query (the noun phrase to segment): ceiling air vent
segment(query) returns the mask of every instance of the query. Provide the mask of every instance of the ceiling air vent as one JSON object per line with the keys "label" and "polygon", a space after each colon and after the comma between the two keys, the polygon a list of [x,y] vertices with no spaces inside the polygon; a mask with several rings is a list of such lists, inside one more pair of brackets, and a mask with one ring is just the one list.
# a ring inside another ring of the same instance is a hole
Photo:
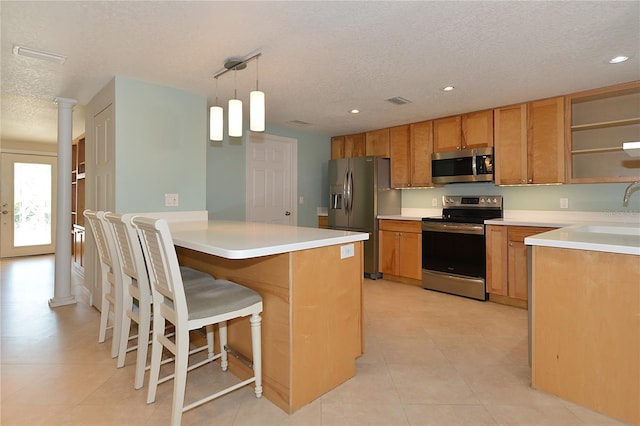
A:
{"label": "ceiling air vent", "polygon": [[399,96],[397,97],[395,97],[387,99],[387,101],[393,103],[397,105],[402,105],[406,104],[411,103],[411,101]]}
{"label": "ceiling air vent", "polygon": [[312,124],[312,123],[307,122],[299,120],[294,120],[287,122],[290,124],[300,127],[308,126]]}

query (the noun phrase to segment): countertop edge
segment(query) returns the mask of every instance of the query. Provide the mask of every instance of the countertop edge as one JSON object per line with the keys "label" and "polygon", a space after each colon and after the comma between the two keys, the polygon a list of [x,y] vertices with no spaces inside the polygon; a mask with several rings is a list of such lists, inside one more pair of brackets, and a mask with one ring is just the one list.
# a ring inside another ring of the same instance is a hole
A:
{"label": "countertop edge", "polygon": [[[313,229],[315,234],[324,233],[330,235],[325,237],[304,237],[297,241],[271,244],[270,246],[266,240],[257,239],[253,247],[233,248],[225,248],[224,241],[218,244],[210,244],[205,241],[195,241],[190,237],[188,233],[199,230],[180,227],[172,229],[172,238],[175,246],[198,251],[208,254],[230,259],[246,259],[303,250],[350,243],[368,240],[370,236],[366,233],[342,231]],[[258,225],[252,224],[253,228]],[[201,230],[206,231],[206,227]],[[334,234],[339,232],[339,236]]]}
{"label": "countertop edge", "polygon": [[[524,241],[527,246],[535,246],[561,248],[580,250],[604,252],[619,254],[624,254],[640,256],[640,239],[634,236],[614,234],[593,234],[589,232],[579,232],[579,228],[584,224],[577,224],[570,226],[526,237]],[[611,223],[594,223],[600,225],[608,225]],[[635,224],[622,224],[627,225],[638,226]]]}

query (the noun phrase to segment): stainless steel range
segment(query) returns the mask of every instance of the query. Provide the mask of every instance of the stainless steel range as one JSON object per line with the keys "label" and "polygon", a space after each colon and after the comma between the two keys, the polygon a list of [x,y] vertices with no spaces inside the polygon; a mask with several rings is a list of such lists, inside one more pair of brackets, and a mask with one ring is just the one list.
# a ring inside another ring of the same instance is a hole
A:
{"label": "stainless steel range", "polygon": [[443,216],[422,218],[422,266],[423,272],[422,284],[424,288],[482,300],[486,300],[485,280],[486,276],[485,243],[485,220],[503,217],[502,196],[493,195],[489,196],[443,196]]}

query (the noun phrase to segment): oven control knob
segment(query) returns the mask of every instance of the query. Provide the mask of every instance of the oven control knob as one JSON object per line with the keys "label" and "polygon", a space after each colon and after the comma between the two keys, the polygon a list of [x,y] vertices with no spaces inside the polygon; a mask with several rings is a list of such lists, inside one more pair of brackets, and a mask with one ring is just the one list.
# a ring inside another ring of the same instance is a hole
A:
{"label": "oven control knob", "polygon": [[495,198],[491,201],[493,201],[493,203],[497,204],[497,199]]}
{"label": "oven control knob", "polygon": [[480,198],[480,203],[483,204],[485,203],[485,199],[484,198]]}

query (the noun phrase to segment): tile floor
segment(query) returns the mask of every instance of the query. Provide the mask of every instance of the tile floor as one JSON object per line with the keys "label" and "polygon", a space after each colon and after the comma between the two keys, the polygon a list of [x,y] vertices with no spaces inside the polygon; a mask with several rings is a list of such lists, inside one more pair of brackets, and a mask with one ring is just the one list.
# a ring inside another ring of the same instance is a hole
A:
{"label": "tile floor", "polygon": [[[183,425],[518,425],[615,425],[621,423],[582,407],[530,388],[527,355],[527,311],[491,303],[485,303],[382,280],[366,280],[364,289],[366,352],[357,362],[357,376],[289,416],[264,398],[258,400],[247,387],[183,415]],[[0,425],[166,425],[170,411],[171,384],[160,386],[156,403],[146,405],[146,390],[133,390],[134,356],[130,355],[124,368],[118,370],[109,355],[110,344],[97,344],[99,312],[82,301],[74,305],[50,309],[46,301],[53,296],[53,256],[39,256],[1,261],[1,364]],[[196,394],[213,381],[224,381],[229,377],[210,366],[191,374],[187,393]]]}

